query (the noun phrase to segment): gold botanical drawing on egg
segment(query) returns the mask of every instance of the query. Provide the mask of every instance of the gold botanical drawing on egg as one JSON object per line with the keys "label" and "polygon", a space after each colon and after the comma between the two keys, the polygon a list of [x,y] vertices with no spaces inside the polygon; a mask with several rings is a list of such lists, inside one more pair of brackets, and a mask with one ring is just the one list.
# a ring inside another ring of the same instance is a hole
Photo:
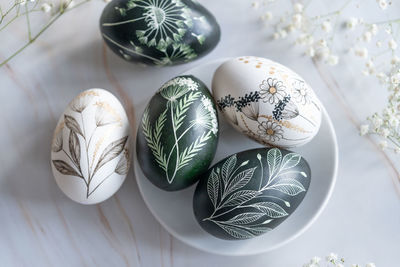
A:
{"label": "gold botanical drawing on egg", "polygon": [[[93,90],[83,92],[69,104],[70,114],[64,114],[64,118],[58,125],[54,133],[51,149],[53,153],[60,153],[67,157],[68,161],[57,159],[51,161],[56,170],[63,175],[75,177],[82,180],[86,188],[86,197],[87,199],[108,179],[115,173],[121,175],[126,175],[129,169],[130,159],[128,147],[128,136],[124,136],[110,143],[104,148],[99,156],[97,156],[99,150],[111,131],[117,127],[122,127],[122,120],[120,114],[111,106],[106,102],[95,100],[100,95]],[[119,157],[118,162],[111,172],[106,174],[100,171],[106,164],[117,158]],[[89,135],[85,123],[90,119],[94,120],[94,127]],[[94,118],[86,115],[85,110],[90,106],[95,108]],[[101,127],[106,133],[98,137],[95,144],[96,134]],[[64,135],[68,136],[68,142],[64,142]],[[82,166],[81,161],[86,165]],[[93,149],[93,153],[89,152]],[[68,148],[67,150],[64,145]]]}
{"label": "gold botanical drawing on egg", "polygon": [[[316,110],[320,111],[320,108],[304,81],[296,78],[286,78],[286,82],[274,77],[268,77],[259,83],[258,90],[250,91],[243,96],[235,97],[230,94],[219,99],[217,102],[219,109],[225,113],[233,124],[240,127],[244,133],[252,137],[261,143],[269,145],[280,140],[285,140],[295,142],[301,142],[311,137],[308,136],[301,138],[290,138],[284,133],[289,130],[301,133],[311,133],[314,128],[318,127],[318,122],[312,117],[308,107],[311,103]],[[272,114],[262,114],[260,111],[260,104],[271,106]],[[299,125],[293,122],[295,118],[301,117],[309,125]],[[290,88],[287,88],[287,84],[290,84]],[[302,111],[298,111],[300,106]]]}

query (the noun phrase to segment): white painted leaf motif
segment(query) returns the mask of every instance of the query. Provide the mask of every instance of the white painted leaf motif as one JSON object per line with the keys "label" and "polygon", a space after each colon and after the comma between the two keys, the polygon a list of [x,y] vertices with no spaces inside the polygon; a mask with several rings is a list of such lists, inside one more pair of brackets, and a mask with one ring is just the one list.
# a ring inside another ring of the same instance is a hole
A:
{"label": "white painted leaf motif", "polygon": [[207,182],[207,191],[210,199],[215,209],[217,203],[219,187],[219,182],[217,174],[213,171],[215,170],[213,168],[209,178]]}
{"label": "white painted leaf motif", "polygon": [[259,193],[258,191],[248,190],[242,190],[232,194],[221,207],[221,208],[225,207],[234,206],[240,205],[244,203],[258,195]]}
{"label": "white painted leaf motif", "polygon": [[230,182],[225,193],[225,195],[227,195],[243,187],[249,182],[253,175],[256,168],[256,167],[248,169],[247,169],[241,172],[234,177]]}
{"label": "white painted leaf motif", "polygon": [[225,161],[222,167],[222,178],[224,182],[225,185],[227,185],[229,178],[233,171],[236,164],[237,159],[235,155],[237,154],[233,155]]}
{"label": "white painted leaf motif", "polygon": [[220,227],[226,232],[233,237],[239,239],[246,239],[251,237],[254,235],[241,228],[233,226],[223,224],[216,222],[216,224]]}
{"label": "white painted leaf motif", "polygon": [[300,162],[301,158],[302,157],[298,154],[294,153],[287,153],[283,158],[282,163],[281,170],[284,170],[292,168],[296,166]]}
{"label": "white painted leaf motif", "polygon": [[304,187],[301,183],[294,179],[282,179],[275,184],[270,186],[269,188],[272,189],[277,190],[286,194],[291,195],[289,196],[294,196],[302,192],[306,191]]}
{"label": "white painted leaf motif", "polygon": [[256,221],[265,215],[265,214],[257,212],[248,212],[240,214],[239,214],[228,220],[226,223],[233,224],[248,224]]}
{"label": "white painted leaf motif", "polygon": [[254,226],[249,229],[249,230],[252,234],[253,236],[257,236],[263,234],[272,230],[270,227],[262,226]]}
{"label": "white painted leaf motif", "polygon": [[275,148],[271,149],[270,149],[267,154],[267,161],[269,169],[269,176],[271,177],[275,174],[279,167],[281,162],[282,156],[282,155],[279,149]]}
{"label": "white painted leaf motif", "polygon": [[263,212],[272,218],[278,218],[287,216],[288,214],[282,207],[275,203],[271,202],[259,202],[261,203],[256,203],[252,205],[251,206]]}

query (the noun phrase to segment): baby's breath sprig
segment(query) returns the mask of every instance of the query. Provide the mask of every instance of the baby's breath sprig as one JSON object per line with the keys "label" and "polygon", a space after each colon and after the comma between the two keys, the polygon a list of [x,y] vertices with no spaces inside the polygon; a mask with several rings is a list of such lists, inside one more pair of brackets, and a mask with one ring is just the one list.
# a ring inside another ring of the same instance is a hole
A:
{"label": "baby's breath sprig", "polygon": [[[73,9],[91,0],[19,0],[15,0],[8,8],[4,9],[0,5],[0,36],[9,34],[11,33],[4,31],[13,24],[21,21],[27,24],[27,41],[23,45],[4,60],[0,62],[0,67],[4,66],[8,62],[30,45],[57,20],[64,14]],[[47,13],[46,21],[35,34],[32,28],[31,21],[32,17],[41,13]]]}
{"label": "baby's breath sprig", "polygon": [[[290,5],[288,10],[280,9],[279,14],[272,14],[271,2],[279,3],[279,0],[264,1],[260,0],[253,7],[259,9],[265,6],[268,11],[261,14],[260,20],[274,28],[272,35],[273,39],[286,39],[291,35],[297,45],[303,47],[304,54],[315,60],[320,60],[329,65],[337,65],[341,57],[354,57],[360,60],[360,71],[363,75],[376,78],[384,89],[389,92],[388,102],[384,109],[367,118],[368,123],[360,127],[361,135],[371,134],[379,137],[379,145],[382,149],[392,150],[400,154],[400,58],[399,54],[400,18],[389,19],[383,21],[367,22],[361,17],[345,16],[350,12],[345,12],[349,6],[363,8],[354,0],[347,0],[337,1],[339,8],[325,14],[309,16],[309,7],[313,0],[307,0],[304,5],[302,1],[296,1]],[[377,16],[384,13],[392,3],[388,0],[376,0]],[[342,49],[350,53],[340,53]]]}
{"label": "baby's breath sprig", "polygon": [[[308,262],[304,264],[303,263],[303,267],[346,267],[345,263],[346,263],[344,258],[340,258],[337,254],[333,253],[331,253],[325,257],[325,261],[319,257],[314,257]],[[375,267],[377,266],[373,263],[367,263],[366,265],[354,264],[348,265],[346,266],[353,267],[364,267],[362,266],[369,267]]]}

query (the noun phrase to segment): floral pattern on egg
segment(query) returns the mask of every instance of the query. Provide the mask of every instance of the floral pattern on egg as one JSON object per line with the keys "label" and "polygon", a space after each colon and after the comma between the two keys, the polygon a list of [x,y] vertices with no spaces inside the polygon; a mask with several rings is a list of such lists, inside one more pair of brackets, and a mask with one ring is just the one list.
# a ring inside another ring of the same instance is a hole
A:
{"label": "floral pattern on egg", "polygon": [[113,51],[126,60],[140,62],[147,64],[164,66],[188,62],[202,56],[212,50],[218,43],[220,36],[220,29],[215,19],[211,13],[199,4],[190,0],[113,0],[105,8],[100,20],[100,28],[105,42]]}
{"label": "floral pattern on egg", "polygon": [[176,77],[168,81],[157,91],[148,104],[143,114],[137,137],[137,155],[142,171],[153,184],[162,189],[172,191],[183,189],[195,183],[201,173],[207,169],[214,156],[218,139],[218,126],[217,109],[208,89],[203,82],[191,75],[185,75]]}
{"label": "floral pattern on egg", "polygon": [[[320,103],[312,90],[301,77],[289,69],[277,63],[266,59],[254,57],[242,57],[227,61],[217,70],[213,80],[213,93],[219,108],[233,126],[256,141],[265,145],[274,145],[284,147],[291,147],[303,145],[312,139],[318,131],[321,119],[321,110]],[[236,71],[242,75],[234,75]]]}
{"label": "floral pattern on egg", "polygon": [[128,140],[129,124],[125,111],[117,99],[110,93],[102,89],[89,89],[81,93],[71,101],[61,117],[54,133],[51,150],[51,162],[54,176],[58,185],[63,192],[73,200],[83,204],[94,204],[103,201],[115,193],[119,188],[127,175],[130,165],[129,144]]}

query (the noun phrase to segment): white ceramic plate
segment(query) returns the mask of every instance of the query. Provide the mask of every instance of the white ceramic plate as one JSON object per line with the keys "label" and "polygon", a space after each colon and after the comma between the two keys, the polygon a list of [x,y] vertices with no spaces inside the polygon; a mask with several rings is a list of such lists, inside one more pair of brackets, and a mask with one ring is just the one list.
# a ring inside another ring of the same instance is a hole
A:
{"label": "white ceramic plate", "polygon": [[[229,241],[217,239],[203,230],[195,219],[192,206],[193,196],[196,185],[182,191],[172,192],[164,191],[154,186],[144,175],[139,166],[136,156],[136,150],[134,154],[134,170],[139,189],[146,204],[154,216],[167,231],[176,238],[189,245],[204,251],[224,255],[251,255],[271,251],[293,240],[304,232],[317,218],[325,207],[331,195],[335,183],[338,164],[338,150],[335,132],[328,114],[324,108],[320,131],[313,140],[304,146],[293,150],[303,155],[311,167],[312,175],[309,191],[295,212],[276,228],[265,234],[249,240]],[[220,113],[220,136],[216,155],[212,164],[217,162],[229,155],[245,150],[260,147],[259,144],[249,139],[232,128]],[[193,75],[200,79],[211,89],[212,76],[217,67],[227,59],[221,59],[194,68],[184,73]],[[144,106],[141,110],[137,110],[137,121],[140,121]]]}

